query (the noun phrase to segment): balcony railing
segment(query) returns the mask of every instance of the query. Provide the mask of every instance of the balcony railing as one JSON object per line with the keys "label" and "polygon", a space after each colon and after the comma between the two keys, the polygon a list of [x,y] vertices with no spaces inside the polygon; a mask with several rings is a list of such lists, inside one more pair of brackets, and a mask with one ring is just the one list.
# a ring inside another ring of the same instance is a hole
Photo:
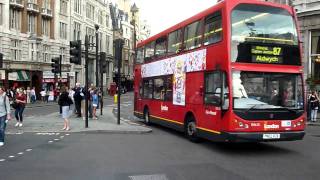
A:
{"label": "balcony railing", "polygon": [[39,10],[38,5],[34,3],[30,3],[28,2],[27,6],[27,10],[33,12],[37,12],[38,14]]}
{"label": "balcony railing", "polygon": [[12,6],[18,8],[24,8],[24,4],[23,0],[10,0],[10,6]]}
{"label": "balcony railing", "polygon": [[52,10],[46,8],[42,8],[41,14],[46,17],[52,18]]}

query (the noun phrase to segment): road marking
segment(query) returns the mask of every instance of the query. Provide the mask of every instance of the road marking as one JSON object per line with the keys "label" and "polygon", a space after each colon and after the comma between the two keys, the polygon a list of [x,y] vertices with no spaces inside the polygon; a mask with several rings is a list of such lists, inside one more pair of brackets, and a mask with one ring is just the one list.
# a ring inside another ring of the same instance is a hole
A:
{"label": "road marking", "polygon": [[54,139],[54,141],[59,141],[61,139]]}
{"label": "road marking", "polygon": [[71,134],[66,134],[66,136],[69,136]]}
{"label": "road marking", "polygon": [[0,162],[3,162],[7,159],[0,159]]}
{"label": "road marking", "polygon": [[7,156],[10,158],[14,158],[16,156]]}
{"label": "road marking", "polygon": [[156,174],[152,175],[142,175],[130,176],[128,177],[132,180],[168,180],[168,179],[165,174]]}
{"label": "road marking", "polygon": [[53,141],[48,141],[48,143],[53,143]]}
{"label": "road marking", "polygon": [[23,155],[25,153],[22,152],[20,152],[16,154],[20,155]]}
{"label": "road marking", "polygon": [[28,152],[32,151],[32,149],[26,149],[26,152]]}
{"label": "road marking", "polygon": [[60,136],[61,139],[65,138],[63,137],[65,136]]}

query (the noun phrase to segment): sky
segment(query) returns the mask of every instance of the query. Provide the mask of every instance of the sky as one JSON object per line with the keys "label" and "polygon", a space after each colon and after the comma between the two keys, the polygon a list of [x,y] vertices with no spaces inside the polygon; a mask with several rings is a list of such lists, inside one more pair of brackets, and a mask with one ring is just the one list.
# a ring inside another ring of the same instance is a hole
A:
{"label": "sky", "polygon": [[216,4],[216,0],[131,0],[132,4],[135,2],[140,11],[140,20],[147,20],[147,21],[151,28],[151,36],[156,34],[184,20]]}

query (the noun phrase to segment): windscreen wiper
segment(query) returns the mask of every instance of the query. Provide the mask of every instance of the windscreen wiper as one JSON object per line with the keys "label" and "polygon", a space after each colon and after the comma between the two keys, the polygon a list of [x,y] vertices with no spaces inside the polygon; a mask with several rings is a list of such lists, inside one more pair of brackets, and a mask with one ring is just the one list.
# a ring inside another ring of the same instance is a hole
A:
{"label": "windscreen wiper", "polygon": [[250,111],[256,107],[261,106],[259,105],[264,105],[262,104],[254,104],[254,105],[247,109],[245,112],[246,113]]}

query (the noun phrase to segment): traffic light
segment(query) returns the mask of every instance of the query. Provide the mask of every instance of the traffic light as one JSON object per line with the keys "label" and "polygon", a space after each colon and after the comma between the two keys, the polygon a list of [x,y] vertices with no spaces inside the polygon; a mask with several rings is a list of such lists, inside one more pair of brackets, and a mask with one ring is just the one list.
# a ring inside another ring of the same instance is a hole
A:
{"label": "traffic light", "polygon": [[78,41],[70,41],[70,54],[71,58],[70,59],[70,63],[72,63],[76,64],[81,65],[81,40],[76,40]]}
{"label": "traffic light", "polygon": [[106,55],[106,53],[104,52],[100,52],[100,61],[101,73],[106,73],[107,72],[106,67],[107,69]]}
{"label": "traffic light", "polygon": [[4,54],[0,53],[0,68],[3,68],[3,55]]}
{"label": "traffic light", "polygon": [[60,71],[60,58],[58,57],[54,57],[56,58],[52,58],[51,62],[52,60],[51,68],[52,66],[52,73],[54,73],[58,74]]}
{"label": "traffic light", "polygon": [[121,67],[122,65],[122,51],[124,43],[124,40],[122,39],[118,39],[114,40],[114,49],[115,65],[116,63],[118,67]]}

